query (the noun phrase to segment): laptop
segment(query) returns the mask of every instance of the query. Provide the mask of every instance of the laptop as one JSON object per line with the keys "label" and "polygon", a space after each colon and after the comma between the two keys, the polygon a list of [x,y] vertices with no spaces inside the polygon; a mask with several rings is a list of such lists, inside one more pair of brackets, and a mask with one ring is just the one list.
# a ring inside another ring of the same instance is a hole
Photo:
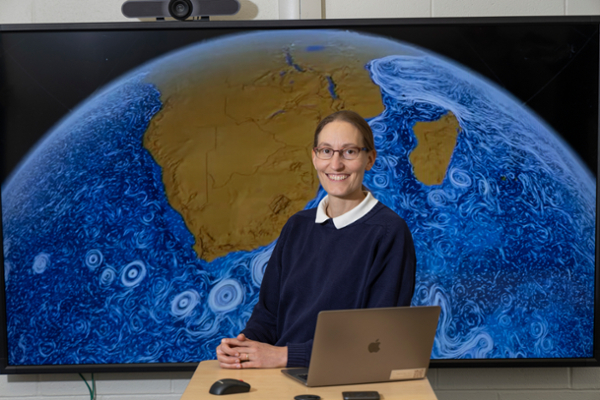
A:
{"label": "laptop", "polygon": [[428,368],[441,308],[437,306],[421,306],[325,311],[320,312],[318,316],[309,368],[294,368],[281,370],[284,374],[308,386],[322,386],[393,381],[425,378]]}

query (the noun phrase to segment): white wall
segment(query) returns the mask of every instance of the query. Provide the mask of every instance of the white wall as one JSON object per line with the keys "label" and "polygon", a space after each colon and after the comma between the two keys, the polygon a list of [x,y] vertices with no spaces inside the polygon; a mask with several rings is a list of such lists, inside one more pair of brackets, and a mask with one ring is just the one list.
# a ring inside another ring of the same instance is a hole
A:
{"label": "white wall", "polygon": [[[431,370],[429,378],[440,400],[600,400],[600,368],[548,368],[512,369],[445,369]],[[483,16],[563,15],[600,15],[600,0],[322,0],[324,15],[329,18],[438,17]],[[0,23],[34,23],[126,21],[121,14],[120,7],[124,0],[0,0]],[[180,398],[192,373],[166,373],[132,374],[98,374],[97,391],[99,400],[174,400]],[[0,376],[0,400],[11,399],[27,400],[58,399],[89,399],[87,387],[75,373],[55,375]],[[239,0],[243,7],[238,15],[222,19],[277,19],[279,15],[279,0]]]}

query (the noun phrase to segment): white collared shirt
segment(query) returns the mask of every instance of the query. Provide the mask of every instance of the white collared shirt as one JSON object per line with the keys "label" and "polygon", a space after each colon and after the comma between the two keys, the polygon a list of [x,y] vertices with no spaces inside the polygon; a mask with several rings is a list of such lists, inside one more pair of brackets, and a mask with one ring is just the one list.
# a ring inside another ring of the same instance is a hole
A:
{"label": "white collared shirt", "polygon": [[[366,215],[378,202],[378,200],[374,198],[370,192],[366,192],[366,196],[360,204],[346,213],[332,219],[332,221],[337,229],[343,228],[351,224]],[[318,204],[315,223],[322,223],[331,218],[325,213],[329,202],[327,194]]]}

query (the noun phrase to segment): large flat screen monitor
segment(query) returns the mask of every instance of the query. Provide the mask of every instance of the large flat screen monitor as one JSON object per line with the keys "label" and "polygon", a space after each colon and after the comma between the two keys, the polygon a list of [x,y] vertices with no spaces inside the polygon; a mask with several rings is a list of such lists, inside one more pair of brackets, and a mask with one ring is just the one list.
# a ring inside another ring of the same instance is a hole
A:
{"label": "large flat screen monitor", "polygon": [[414,239],[418,261],[413,305],[441,305],[442,312],[432,354],[432,366],[598,365],[599,354],[596,248],[598,147],[599,23],[598,17],[220,22],[212,21],[0,26],[0,140],[3,259],[0,265],[0,368],[3,373],[193,369],[199,361],[213,359],[220,338],[236,336],[252,313],[267,262],[283,225],[292,214],[315,205],[324,196],[311,161],[312,136],[318,120],[336,110],[351,108],[365,117],[374,131],[378,161],[365,178],[365,187],[408,222]]}

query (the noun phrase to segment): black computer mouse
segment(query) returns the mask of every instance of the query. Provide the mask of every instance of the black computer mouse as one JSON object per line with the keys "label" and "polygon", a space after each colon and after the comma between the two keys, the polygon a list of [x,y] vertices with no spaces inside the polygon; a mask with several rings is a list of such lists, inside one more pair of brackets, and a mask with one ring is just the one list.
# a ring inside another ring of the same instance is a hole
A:
{"label": "black computer mouse", "polygon": [[209,391],[210,394],[219,395],[224,395],[229,394],[249,392],[251,386],[247,383],[237,379],[225,378],[227,379],[221,379],[215,382],[211,387]]}

